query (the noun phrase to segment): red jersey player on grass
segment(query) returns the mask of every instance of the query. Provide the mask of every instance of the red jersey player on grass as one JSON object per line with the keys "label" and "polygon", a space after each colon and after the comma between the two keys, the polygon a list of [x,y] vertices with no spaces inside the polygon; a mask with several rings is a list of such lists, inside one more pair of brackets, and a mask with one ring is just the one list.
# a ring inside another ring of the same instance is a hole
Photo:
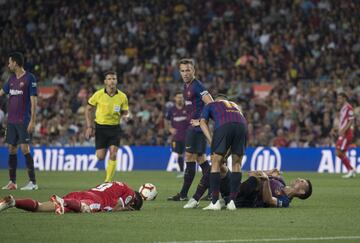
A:
{"label": "red jersey player on grass", "polygon": [[50,201],[42,202],[42,203],[32,199],[14,199],[14,197],[10,195],[3,198],[0,202],[0,212],[6,209],[14,207],[28,211],[35,212],[54,212],[57,214],[63,214],[69,212],[94,213],[95,212],[124,211],[140,210],[141,209],[143,202],[142,198],[139,192],[133,190],[125,183],[114,181],[115,182],[104,183],[88,190],[76,192],[72,192],[66,195],[62,198],[56,195],[51,196]]}
{"label": "red jersey player on grass", "polygon": [[344,93],[339,93],[337,100],[339,106],[341,106],[339,121],[338,133],[338,137],[336,145],[336,155],[340,158],[342,162],[348,170],[347,174],[342,177],[347,178],[355,177],[356,173],[356,169],[351,166],[349,159],[345,154],[349,147],[351,143],[353,137],[353,133],[354,115],[352,106],[348,102],[348,96]]}

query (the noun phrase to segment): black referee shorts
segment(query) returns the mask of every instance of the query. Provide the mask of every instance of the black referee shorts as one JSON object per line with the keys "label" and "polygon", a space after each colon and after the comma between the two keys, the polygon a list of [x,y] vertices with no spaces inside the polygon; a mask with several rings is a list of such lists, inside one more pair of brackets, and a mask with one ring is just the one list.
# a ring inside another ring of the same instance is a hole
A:
{"label": "black referee shorts", "polygon": [[226,153],[229,148],[231,148],[231,154],[244,155],[247,144],[247,129],[245,124],[241,123],[227,123],[218,128],[214,131],[213,138],[211,146],[211,152],[222,155]]}
{"label": "black referee shorts", "polygon": [[14,146],[18,145],[19,144],[29,144],[31,141],[31,136],[27,131],[27,124],[23,123],[9,123],[7,124],[6,135],[6,143],[10,144]]}
{"label": "black referee shorts", "polygon": [[101,149],[106,149],[110,147],[112,145],[119,147],[120,146],[121,130],[120,125],[104,125],[96,124],[95,129],[95,144],[96,150]]}

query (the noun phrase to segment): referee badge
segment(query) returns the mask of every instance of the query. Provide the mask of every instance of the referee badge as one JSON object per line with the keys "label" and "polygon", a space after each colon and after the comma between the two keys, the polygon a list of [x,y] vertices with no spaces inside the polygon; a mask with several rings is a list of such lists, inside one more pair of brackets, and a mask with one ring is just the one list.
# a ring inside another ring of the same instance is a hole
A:
{"label": "referee badge", "polygon": [[116,105],[114,107],[114,112],[120,112],[121,109],[120,106]]}

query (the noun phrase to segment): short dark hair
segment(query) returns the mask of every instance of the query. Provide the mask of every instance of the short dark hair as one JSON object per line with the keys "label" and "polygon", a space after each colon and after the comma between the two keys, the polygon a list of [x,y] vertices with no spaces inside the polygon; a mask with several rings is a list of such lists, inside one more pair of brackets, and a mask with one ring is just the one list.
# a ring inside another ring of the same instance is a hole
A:
{"label": "short dark hair", "polygon": [[107,75],[113,75],[117,76],[117,72],[112,70],[108,71],[107,70],[104,74],[104,80],[105,80]]}
{"label": "short dark hair", "polygon": [[190,65],[195,66],[195,63],[193,59],[187,58],[183,58],[178,61],[178,66],[180,66],[182,64],[192,64]]}
{"label": "short dark hair", "polygon": [[12,61],[15,61],[16,62],[18,66],[23,67],[24,63],[24,55],[20,52],[11,52],[8,57],[12,59]]}
{"label": "short dark hair", "polygon": [[183,94],[183,91],[180,89],[176,89],[174,94],[175,96],[179,94]]}
{"label": "short dark hair", "polygon": [[346,101],[349,101],[349,98],[346,93],[342,92],[341,92],[337,95],[340,96],[346,99]]}
{"label": "short dark hair", "polygon": [[133,203],[132,208],[134,208],[136,210],[140,210],[143,204],[143,199],[140,193],[136,191],[135,192],[135,196],[134,205]]}
{"label": "short dark hair", "polygon": [[312,195],[312,185],[309,179],[306,179],[306,180],[308,184],[308,190],[302,195],[298,197],[303,200],[304,200],[308,198]]}
{"label": "short dark hair", "polygon": [[220,93],[216,95],[215,98],[215,99],[220,98],[222,98],[228,100],[229,99],[227,95]]}

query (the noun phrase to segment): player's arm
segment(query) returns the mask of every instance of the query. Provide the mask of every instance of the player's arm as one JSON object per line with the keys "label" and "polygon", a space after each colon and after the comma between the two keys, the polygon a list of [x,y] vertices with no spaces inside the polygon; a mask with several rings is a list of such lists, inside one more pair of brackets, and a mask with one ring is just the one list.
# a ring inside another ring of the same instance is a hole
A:
{"label": "player's arm", "polygon": [[202,96],[202,100],[205,104],[206,105],[214,101],[211,95],[209,95],[211,94],[207,92],[206,94]]}
{"label": "player's arm", "polygon": [[345,127],[339,131],[339,136],[344,136],[345,132],[353,125],[354,119],[350,119]]}
{"label": "player's arm", "polygon": [[271,207],[277,207],[277,198],[273,197],[272,194],[271,190],[268,176],[264,173],[263,173],[262,177],[260,177],[262,180],[263,185],[262,186],[262,199],[264,203]]}
{"label": "player's arm", "polygon": [[262,173],[264,173],[268,176],[271,176],[277,178],[281,178],[282,173],[278,170],[275,168],[271,170],[261,171],[249,171],[248,174],[249,178],[251,176],[257,177],[261,177],[262,175]]}
{"label": "player's arm", "polygon": [[85,111],[86,126],[86,130],[85,135],[86,139],[89,139],[92,135],[94,131],[94,126],[93,122],[94,118],[93,119],[94,115],[95,107],[89,104],[87,104]]}
{"label": "player's arm", "polygon": [[112,212],[116,212],[129,211],[134,211],[134,209],[130,206],[122,206],[122,205],[118,203],[112,210]]}
{"label": "player's arm", "polygon": [[210,144],[211,144],[212,138],[209,126],[208,125],[208,121],[206,119],[202,118],[200,121],[200,127],[203,132],[209,143]]}
{"label": "player's arm", "polygon": [[27,130],[30,133],[32,133],[34,129],[36,121],[36,114],[37,100],[37,96],[30,96],[31,106],[31,116],[29,124]]}

